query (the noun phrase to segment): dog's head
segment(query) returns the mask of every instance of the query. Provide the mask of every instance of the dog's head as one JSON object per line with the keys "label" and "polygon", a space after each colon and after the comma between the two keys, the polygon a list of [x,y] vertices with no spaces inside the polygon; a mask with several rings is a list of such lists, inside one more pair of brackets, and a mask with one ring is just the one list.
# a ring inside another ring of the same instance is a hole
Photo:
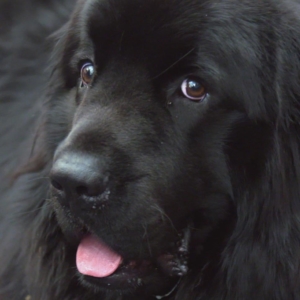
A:
{"label": "dog's head", "polygon": [[[273,55],[268,27],[251,24],[251,16],[262,12],[249,11],[237,1],[223,3],[193,0],[181,1],[93,0],[79,2],[73,16],[61,34],[56,57],[59,61],[52,76],[53,90],[49,122],[53,124],[52,140],[56,150],[51,173],[52,199],[60,225],[71,244],[78,248],[76,257],[81,283],[96,291],[104,289],[139,293],[145,291],[154,295],[166,293],[191,270],[200,268],[211,255],[209,245],[217,252],[221,249],[228,232],[235,221],[234,197],[245,188],[245,182],[254,181],[260,176],[261,166],[270,145],[268,121],[272,121],[270,104],[262,100],[273,91],[268,85],[274,80],[269,64]],[[266,37],[269,47],[263,47]]]}

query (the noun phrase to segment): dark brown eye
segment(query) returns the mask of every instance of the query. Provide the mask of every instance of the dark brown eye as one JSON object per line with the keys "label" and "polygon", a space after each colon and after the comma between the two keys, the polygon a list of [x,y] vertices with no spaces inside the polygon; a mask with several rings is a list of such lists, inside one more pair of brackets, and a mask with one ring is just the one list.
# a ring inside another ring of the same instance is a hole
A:
{"label": "dark brown eye", "polygon": [[206,95],[206,89],[198,78],[194,78],[190,77],[192,78],[188,78],[183,81],[181,87],[182,92],[187,98],[192,100],[199,101],[204,99]]}
{"label": "dark brown eye", "polygon": [[90,85],[92,82],[94,77],[95,71],[94,65],[93,64],[89,62],[89,63],[84,64],[81,69],[81,79],[83,84],[86,85]]}

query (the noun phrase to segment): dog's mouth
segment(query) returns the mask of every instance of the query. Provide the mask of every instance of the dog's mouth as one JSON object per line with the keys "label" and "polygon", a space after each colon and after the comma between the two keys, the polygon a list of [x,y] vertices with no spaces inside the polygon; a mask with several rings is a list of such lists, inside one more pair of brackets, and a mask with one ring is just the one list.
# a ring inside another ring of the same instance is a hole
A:
{"label": "dog's mouth", "polygon": [[138,261],[125,259],[119,254],[113,250],[100,239],[94,235],[89,235],[83,238],[79,245],[77,250],[76,261],[77,268],[80,274],[82,274],[84,279],[91,283],[105,287],[106,289],[119,290],[126,290],[133,287],[136,288],[147,284],[148,277],[157,274],[161,277],[162,275],[172,278],[179,278],[187,274],[188,270],[188,251],[190,240],[190,228],[188,227],[179,234],[176,245],[153,260],[142,260]]}

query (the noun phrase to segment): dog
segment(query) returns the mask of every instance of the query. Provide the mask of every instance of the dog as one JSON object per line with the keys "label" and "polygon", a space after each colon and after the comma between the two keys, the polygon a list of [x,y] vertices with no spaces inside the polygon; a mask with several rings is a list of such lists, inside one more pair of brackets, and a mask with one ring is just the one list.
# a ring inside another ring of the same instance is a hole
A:
{"label": "dog", "polygon": [[205,300],[300,299],[300,71],[300,6],[298,1],[271,0],[233,1],[171,0],[102,0],[14,1],[0,3],[0,59],[2,70],[0,74],[1,135],[0,152],[1,177],[0,194],[0,299],[62,300],[148,300],[155,299],[178,300]]}

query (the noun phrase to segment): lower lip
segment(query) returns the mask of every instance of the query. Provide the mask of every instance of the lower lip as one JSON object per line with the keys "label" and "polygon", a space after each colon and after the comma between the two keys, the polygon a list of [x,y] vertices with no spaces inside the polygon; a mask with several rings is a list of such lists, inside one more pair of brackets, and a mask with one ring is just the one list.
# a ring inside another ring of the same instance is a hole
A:
{"label": "lower lip", "polygon": [[103,278],[97,278],[80,274],[80,277],[83,283],[94,286],[97,289],[116,291],[123,293],[129,293],[142,291],[150,295],[162,294],[171,289],[178,280],[178,277],[171,277],[167,276],[160,271],[155,265],[146,263],[137,269],[135,269],[129,265],[122,266],[113,274],[107,277]]}
{"label": "lower lip", "polygon": [[98,286],[102,286],[108,289],[118,289],[125,290],[130,289],[130,286],[138,287],[136,286],[142,286],[149,276],[154,275],[158,275],[159,271],[151,264],[145,262],[137,269],[130,265],[122,266],[113,274],[107,277],[102,278],[98,278],[89,276],[83,276],[84,280],[87,280],[88,282],[96,284]]}

